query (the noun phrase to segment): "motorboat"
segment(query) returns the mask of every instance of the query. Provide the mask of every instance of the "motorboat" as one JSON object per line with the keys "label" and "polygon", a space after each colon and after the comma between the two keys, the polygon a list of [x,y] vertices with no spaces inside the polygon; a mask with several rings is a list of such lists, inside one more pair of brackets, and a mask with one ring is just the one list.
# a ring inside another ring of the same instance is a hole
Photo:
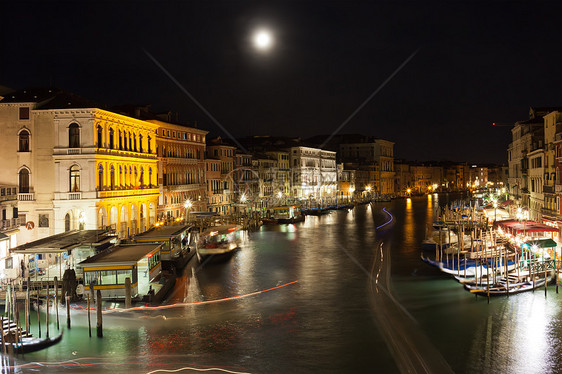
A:
{"label": "motorboat", "polygon": [[200,261],[204,260],[210,257],[222,258],[231,256],[239,247],[240,239],[241,227],[237,225],[222,225],[208,228],[199,235],[199,240],[197,243],[197,256]]}
{"label": "motorboat", "polygon": [[280,224],[301,222],[305,220],[305,216],[301,211],[300,206],[294,205],[289,206],[281,206],[273,208],[273,218],[276,222]]}

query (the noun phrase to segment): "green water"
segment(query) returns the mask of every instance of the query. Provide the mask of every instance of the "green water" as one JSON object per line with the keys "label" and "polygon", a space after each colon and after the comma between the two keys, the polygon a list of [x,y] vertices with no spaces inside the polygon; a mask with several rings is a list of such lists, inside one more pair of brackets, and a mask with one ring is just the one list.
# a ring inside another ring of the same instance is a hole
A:
{"label": "green water", "polygon": [[[66,330],[61,319],[64,336],[62,342],[46,350],[16,358],[10,365],[18,372],[135,372],[146,373],[159,369],[175,370],[188,367],[198,369],[217,368],[234,372],[267,373],[326,373],[399,372],[396,353],[378,324],[377,315],[387,305],[372,303],[372,277],[369,272],[377,253],[377,243],[384,239],[390,247],[391,266],[390,291],[401,307],[414,318],[412,337],[407,345],[430,344],[453,371],[460,373],[562,373],[560,345],[561,297],[550,287],[547,299],[542,291],[495,299],[490,303],[463,290],[459,284],[420,261],[419,243],[424,239],[426,224],[432,221],[433,206],[446,201],[447,196],[432,196],[357,207],[353,212],[337,212],[321,217],[308,217],[304,223],[263,228],[247,236],[241,250],[226,262],[204,265],[190,263],[170,299],[169,303],[189,303],[245,295],[298,280],[298,283],[241,298],[206,304],[191,304],[153,311],[104,315],[104,338],[88,337],[86,317],[82,312],[72,311],[72,330]],[[382,210],[385,206],[394,217],[393,225],[388,225],[384,234],[374,229],[390,219]],[[56,335],[56,328],[51,324],[51,335]],[[417,334],[423,334],[427,340],[418,340]]]}

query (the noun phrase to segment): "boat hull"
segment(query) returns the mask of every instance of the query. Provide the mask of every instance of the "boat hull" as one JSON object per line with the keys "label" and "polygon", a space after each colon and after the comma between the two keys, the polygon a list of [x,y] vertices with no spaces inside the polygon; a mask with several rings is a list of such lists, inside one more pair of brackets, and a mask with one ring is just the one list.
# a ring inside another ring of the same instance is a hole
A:
{"label": "boat hull", "polygon": [[280,224],[291,224],[295,223],[302,222],[305,220],[305,216],[303,215],[301,215],[296,217],[290,218],[283,218],[277,219],[277,223]]}
{"label": "boat hull", "polygon": [[[530,281],[512,284],[510,284],[508,288],[507,284],[494,284],[489,286],[489,291],[487,287],[474,286],[467,284],[464,285],[464,288],[469,291],[478,295],[487,296],[488,294],[491,296],[502,296],[520,293],[533,290],[539,288],[544,287],[545,283],[544,277],[543,279],[539,279],[534,282]],[[551,280],[548,278],[547,282]]]}
{"label": "boat hull", "polygon": [[53,338],[47,338],[43,339],[39,338],[23,338],[23,344],[12,344],[15,353],[21,354],[35,352],[49,347],[54,345],[58,343],[62,340],[62,333],[57,336]]}
{"label": "boat hull", "polygon": [[[465,279],[472,278],[479,278],[490,273],[494,273],[492,269],[473,260],[466,260],[462,259],[459,261],[452,259],[447,262],[433,260],[422,255],[421,258],[424,262],[432,266],[436,267],[443,272],[450,275]],[[517,265],[515,262],[508,261],[507,266],[507,272],[511,271],[515,269]],[[502,261],[498,268],[504,270],[503,266],[504,266]]]}

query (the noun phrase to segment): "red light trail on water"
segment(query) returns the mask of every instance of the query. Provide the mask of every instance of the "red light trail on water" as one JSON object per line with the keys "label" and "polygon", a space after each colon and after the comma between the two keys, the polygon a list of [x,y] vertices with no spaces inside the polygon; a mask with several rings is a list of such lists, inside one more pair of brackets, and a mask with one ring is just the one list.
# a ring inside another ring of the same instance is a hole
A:
{"label": "red light trail on water", "polygon": [[[296,280],[281,285],[258,291],[246,294],[239,295],[218,299],[184,303],[176,303],[168,305],[157,306],[151,307],[147,306],[130,308],[128,309],[120,308],[104,309],[101,311],[105,314],[118,312],[139,311],[157,310],[168,309],[187,306],[199,305],[215,303],[234,300],[245,298],[261,294],[282,288],[291,285],[298,283],[300,281]],[[72,309],[77,310],[86,310],[88,309],[81,306],[79,306]],[[94,310],[96,308],[90,308],[90,310]]]}

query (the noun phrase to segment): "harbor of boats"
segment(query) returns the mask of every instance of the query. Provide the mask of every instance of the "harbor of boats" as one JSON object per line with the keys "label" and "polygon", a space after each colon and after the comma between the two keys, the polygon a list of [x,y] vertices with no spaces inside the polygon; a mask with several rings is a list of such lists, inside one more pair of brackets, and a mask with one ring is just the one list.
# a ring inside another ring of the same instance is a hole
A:
{"label": "harbor of boats", "polygon": [[489,209],[490,204],[479,207],[478,201],[468,201],[442,208],[435,216],[439,218],[426,230],[426,238],[421,244],[421,260],[431,266],[450,276],[457,281],[468,291],[477,295],[490,296],[510,295],[544,288],[546,294],[547,286],[554,281],[558,292],[560,252],[556,228],[537,222],[531,221],[522,216],[520,208],[516,210],[518,214],[514,217],[510,216],[504,208],[498,216],[498,203],[494,200],[493,209]]}

